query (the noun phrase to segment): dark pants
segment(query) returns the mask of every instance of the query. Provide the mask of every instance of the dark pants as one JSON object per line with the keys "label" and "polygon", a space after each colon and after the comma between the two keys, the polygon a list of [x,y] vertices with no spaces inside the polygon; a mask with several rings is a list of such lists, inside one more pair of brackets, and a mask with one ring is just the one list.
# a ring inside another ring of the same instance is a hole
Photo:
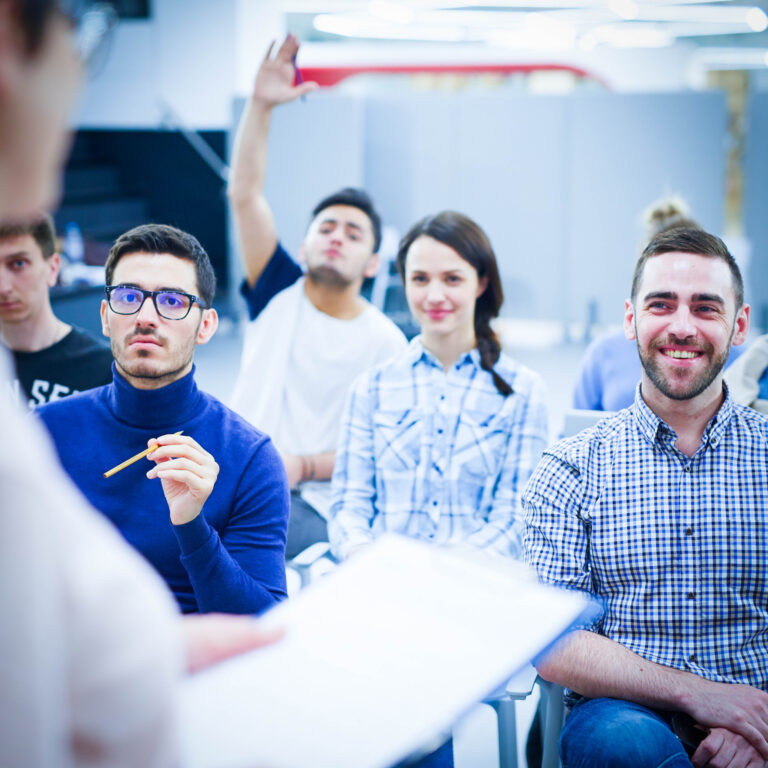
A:
{"label": "dark pants", "polygon": [[453,768],[454,764],[453,755],[453,743],[451,738],[437,750],[414,762],[407,761],[396,766],[396,768]]}
{"label": "dark pants", "polygon": [[611,698],[600,698],[589,700],[582,700],[575,705],[567,719],[560,738],[560,753],[564,768],[691,768],[691,763],[683,743],[675,735],[666,715],[635,703]]}
{"label": "dark pants", "polygon": [[291,491],[291,504],[286,547],[286,560],[290,560],[312,544],[328,540],[327,527],[326,521],[308,504],[301,497],[297,491]]}

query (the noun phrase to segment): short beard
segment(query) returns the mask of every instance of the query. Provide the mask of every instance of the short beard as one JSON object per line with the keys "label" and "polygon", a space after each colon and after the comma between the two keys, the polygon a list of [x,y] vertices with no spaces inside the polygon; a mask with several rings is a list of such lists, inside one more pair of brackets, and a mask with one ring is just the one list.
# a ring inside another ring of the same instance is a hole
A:
{"label": "short beard", "polygon": [[320,266],[308,269],[307,273],[307,277],[313,284],[338,289],[347,289],[353,282],[331,267],[325,266]]}
{"label": "short beard", "polygon": [[[670,386],[669,378],[665,377],[659,365],[655,362],[654,355],[656,351],[656,347],[651,348],[651,355],[646,356],[638,341],[637,345],[638,353],[642,367],[650,380],[659,391],[668,398],[675,401],[685,401],[693,399],[706,390],[723,370],[728,358],[735,329],[735,326],[730,336],[729,343],[723,354],[718,357],[713,357],[714,349],[710,344],[703,352],[710,358],[710,365],[698,378],[691,381],[687,389],[681,391],[675,390]],[[637,330],[635,326],[636,341],[637,339]]]}

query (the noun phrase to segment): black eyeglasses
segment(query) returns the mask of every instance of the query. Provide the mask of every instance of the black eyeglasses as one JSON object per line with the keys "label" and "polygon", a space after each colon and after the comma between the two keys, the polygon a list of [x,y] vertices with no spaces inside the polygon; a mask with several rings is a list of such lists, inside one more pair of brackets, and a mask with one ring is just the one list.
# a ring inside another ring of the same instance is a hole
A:
{"label": "black eyeglasses", "polygon": [[207,309],[206,304],[198,297],[184,292],[168,290],[156,291],[145,290],[134,286],[122,285],[112,285],[105,288],[108,304],[111,310],[117,314],[126,315],[136,314],[140,310],[147,298],[151,298],[158,315],[168,320],[182,320],[187,316],[195,303],[199,305],[201,309]]}

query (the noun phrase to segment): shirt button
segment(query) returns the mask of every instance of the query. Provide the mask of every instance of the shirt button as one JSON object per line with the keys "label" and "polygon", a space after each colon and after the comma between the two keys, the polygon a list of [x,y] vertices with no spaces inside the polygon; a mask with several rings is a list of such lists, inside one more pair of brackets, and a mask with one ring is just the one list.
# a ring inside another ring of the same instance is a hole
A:
{"label": "shirt button", "polygon": [[691,471],[691,467],[689,463],[688,465],[685,466],[684,469],[685,472],[689,472]]}
{"label": "shirt button", "polygon": [[438,434],[442,434],[443,433],[443,429],[442,428],[438,428],[437,431]]}
{"label": "shirt button", "polygon": [[696,655],[692,653],[691,655],[690,653],[689,660],[691,662],[695,662],[696,660]]}
{"label": "shirt button", "polygon": [[440,400],[442,401],[445,400],[445,396],[444,394],[440,396]]}
{"label": "shirt button", "polygon": [[695,592],[688,592],[687,595],[687,599],[689,600],[693,600],[695,596],[694,593]]}
{"label": "shirt button", "polygon": [[436,500],[432,502],[433,506],[437,506],[438,502]]}
{"label": "shirt button", "polygon": [[693,534],[693,530],[691,527],[687,527],[685,530],[686,537],[687,536],[692,536]]}

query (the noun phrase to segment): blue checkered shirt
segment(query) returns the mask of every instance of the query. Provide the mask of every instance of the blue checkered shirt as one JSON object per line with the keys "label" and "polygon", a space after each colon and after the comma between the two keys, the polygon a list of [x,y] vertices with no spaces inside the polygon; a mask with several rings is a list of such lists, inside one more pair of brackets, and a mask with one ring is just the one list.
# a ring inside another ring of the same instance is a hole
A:
{"label": "blue checkered shirt", "polygon": [[638,388],[633,405],[547,450],[523,494],[525,513],[524,558],[535,567],[542,581],[586,591],[603,599],[606,612],[594,629],[650,661],[691,672],[714,681],[744,683],[768,690],[768,417],[733,403],[729,394],[706,428],[697,451],[690,459],[675,447],[676,434],[645,405]]}
{"label": "blue checkered shirt", "polygon": [[481,368],[477,349],[464,354],[446,373],[438,360],[415,338],[403,355],[360,376],[353,385],[345,409],[332,480],[333,498],[329,523],[329,536],[335,553],[343,558],[355,547],[371,541],[379,534],[391,530],[415,538],[442,543],[465,543],[507,555],[520,556],[522,527],[521,492],[547,442],[547,418],[540,376],[502,354],[494,369],[513,387],[513,393],[506,398],[497,391],[490,373]]}

